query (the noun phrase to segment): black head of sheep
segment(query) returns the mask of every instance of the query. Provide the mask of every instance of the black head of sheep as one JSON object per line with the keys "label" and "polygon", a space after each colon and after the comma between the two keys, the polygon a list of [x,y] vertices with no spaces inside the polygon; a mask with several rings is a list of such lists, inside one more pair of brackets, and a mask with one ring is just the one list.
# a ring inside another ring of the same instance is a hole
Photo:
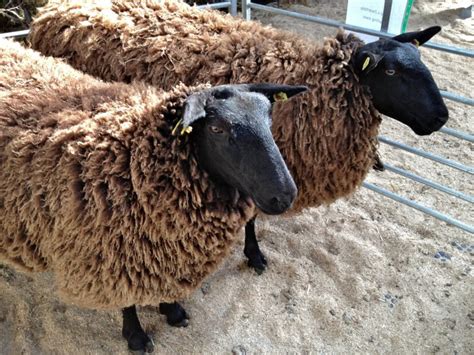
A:
{"label": "black head of sheep", "polygon": [[214,180],[225,182],[253,200],[257,207],[267,214],[279,214],[290,208],[297,193],[297,188],[272,137],[271,124],[272,101],[288,98],[306,90],[305,86],[296,86],[265,84],[243,84],[241,85],[223,85],[192,95],[186,100],[183,116],[183,124],[184,130],[193,122],[193,131],[199,162]]}
{"label": "black head of sheep", "polygon": [[368,86],[373,99],[374,104],[378,111],[407,125],[418,135],[428,135],[440,129],[448,121],[448,111],[441,96],[440,92],[429,70],[421,61],[419,51],[417,47],[423,44],[440,31],[440,26],[434,26],[422,31],[401,34],[390,39],[382,39],[361,47],[354,58],[354,65],[359,75],[361,83]]}

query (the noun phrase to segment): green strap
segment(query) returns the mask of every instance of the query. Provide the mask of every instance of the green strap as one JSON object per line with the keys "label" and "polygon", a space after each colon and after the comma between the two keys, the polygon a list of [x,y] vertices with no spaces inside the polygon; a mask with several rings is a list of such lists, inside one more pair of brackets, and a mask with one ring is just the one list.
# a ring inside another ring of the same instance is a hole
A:
{"label": "green strap", "polygon": [[408,0],[407,3],[405,10],[404,16],[402,24],[401,33],[407,32],[406,31],[406,30],[408,23],[409,17],[412,7],[414,0]]}

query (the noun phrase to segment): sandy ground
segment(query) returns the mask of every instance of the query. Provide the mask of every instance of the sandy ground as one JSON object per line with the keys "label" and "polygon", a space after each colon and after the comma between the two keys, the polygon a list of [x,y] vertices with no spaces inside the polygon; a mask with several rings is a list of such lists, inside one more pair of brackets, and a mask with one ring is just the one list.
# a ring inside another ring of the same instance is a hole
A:
{"label": "sandy ground", "polygon": [[[473,280],[474,242],[472,235],[362,188],[349,199],[341,200],[331,206],[308,210],[293,218],[271,218],[258,223],[258,230],[261,246],[269,261],[269,269],[260,277],[246,267],[241,242],[223,266],[192,297],[182,303],[192,318],[188,328],[170,328],[154,307],[140,308],[141,321],[155,339],[157,354],[184,353],[216,354],[325,353],[474,354],[474,285]],[[0,265],[0,354],[128,354],[121,332],[121,312],[99,312],[80,309],[61,303],[54,294],[54,284],[49,274],[25,276]],[[408,28],[415,29],[437,24],[443,25],[443,31],[436,41],[473,49],[474,45],[474,23],[473,18],[462,20],[456,16],[467,1],[439,1],[419,0],[414,7]],[[474,225],[474,209],[470,205],[388,172],[378,173],[372,172],[367,180],[437,209]],[[472,166],[474,145],[440,133],[421,138],[387,117],[382,126],[382,135],[434,152]],[[472,177],[436,163],[381,145],[383,160],[467,193],[474,193]],[[432,50],[423,50],[423,56],[441,88],[472,97],[472,60]],[[298,32],[316,41],[335,32],[331,29],[278,16],[258,15],[260,21]],[[294,10],[344,20],[346,1],[320,0],[311,7],[291,5]],[[473,108],[448,102],[451,118],[448,127],[474,132]]]}

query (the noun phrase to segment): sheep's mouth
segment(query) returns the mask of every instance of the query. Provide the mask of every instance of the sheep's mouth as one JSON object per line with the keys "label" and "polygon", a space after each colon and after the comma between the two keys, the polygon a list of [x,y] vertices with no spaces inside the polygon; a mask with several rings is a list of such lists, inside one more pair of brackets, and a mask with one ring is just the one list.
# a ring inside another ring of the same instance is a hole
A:
{"label": "sheep's mouth", "polygon": [[255,208],[256,205],[250,196],[246,196],[248,197],[245,197],[244,201],[246,202],[249,207],[254,208]]}
{"label": "sheep's mouth", "polygon": [[283,213],[289,209],[291,207],[292,203],[288,205],[287,203],[283,205],[277,202],[276,202],[272,204],[266,204],[264,205],[255,200],[255,205],[259,210],[265,214],[270,215],[279,215]]}
{"label": "sheep's mouth", "polygon": [[[264,213],[272,215],[273,214],[280,214],[274,212],[271,207],[265,206],[258,201],[258,199],[254,200],[250,195],[248,195],[241,192],[239,194],[240,199],[244,201],[249,207],[257,208]],[[235,199],[234,205],[237,205],[236,204],[239,199],[238,197],[234,197]]]}
{"label": "sheep's mouth", "polygon": [[428,125],[423,125],[418,123],[414,124],[410,127],[416,134],[421,136],[425,135],[429,135],[439,130],[443,127],[447,120],[447,117],[440,117],[442,118],[438,118]]}
{"label": "sheep's mouth", "polygon": [[390,111],[385,112],[381,112],[386,116],[391,117],[407,126],[416,134],[422,136],[429,135],[441,129],[448,120],[448,116],[437,116],[433,117],[427,120],[427,115],[418,115],[410,112],[406,112],[403,117],[399,118],[395,118],[398,116],[394,112]]}
{"label": "sheep's mouth", "polygon": [[255,208],[256,205],[252,198],[248,195],[245,194],[241,192],[240,193],[238,189],[235,189],[232,198],[232,205],[235,206],[238,204],[239,200],[241,200],[245,202],[250,208]]}

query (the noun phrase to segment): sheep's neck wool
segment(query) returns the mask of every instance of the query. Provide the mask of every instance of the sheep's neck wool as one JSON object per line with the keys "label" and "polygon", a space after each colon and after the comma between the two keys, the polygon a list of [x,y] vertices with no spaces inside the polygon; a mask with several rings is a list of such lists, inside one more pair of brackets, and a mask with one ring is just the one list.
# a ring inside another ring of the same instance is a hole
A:
{"label": "sheep's neck wool", "polygon": [[178,120],[178,113],[186,97],[197,89],[181,85],[166,93],[140,84],[105,83],[83,74],[56,59],[46,58],[13,42],[0,41],[0,213],[0,260],[27,271],[52,271],[55,275],[58,289],[66,300],[82,306],[94,308],[111,308],[171,302],[188,296],[227,254],[238,232],[255,212],[243,199],[234,200],[234,193],[225,187],[213,184],[199,167],[193,154],[192,135],[174,136],[170,133]]}
{"label": "sheep's neck wool", "polygon": [[[360,85],[354,69],[350,63],[352,55],[363,43],[354,36],[341,31],[333,38],[327,38],[323,46],[309,49],[313,57],[306,57],[311,66],[305,71],[303,82],[310,88],[309,92],[286,103],[276,103],[273,127],[274,137],[296,182],[300,192],[291,212],[295,212],[305,208],[331,203],[341,197],[351,194],[362,183],[376,158],[378,145],[377,136],[381,119],[372,102],[371,97],[366,88]],[[292,79],[290,83],[298,82],[298,79]]]}

